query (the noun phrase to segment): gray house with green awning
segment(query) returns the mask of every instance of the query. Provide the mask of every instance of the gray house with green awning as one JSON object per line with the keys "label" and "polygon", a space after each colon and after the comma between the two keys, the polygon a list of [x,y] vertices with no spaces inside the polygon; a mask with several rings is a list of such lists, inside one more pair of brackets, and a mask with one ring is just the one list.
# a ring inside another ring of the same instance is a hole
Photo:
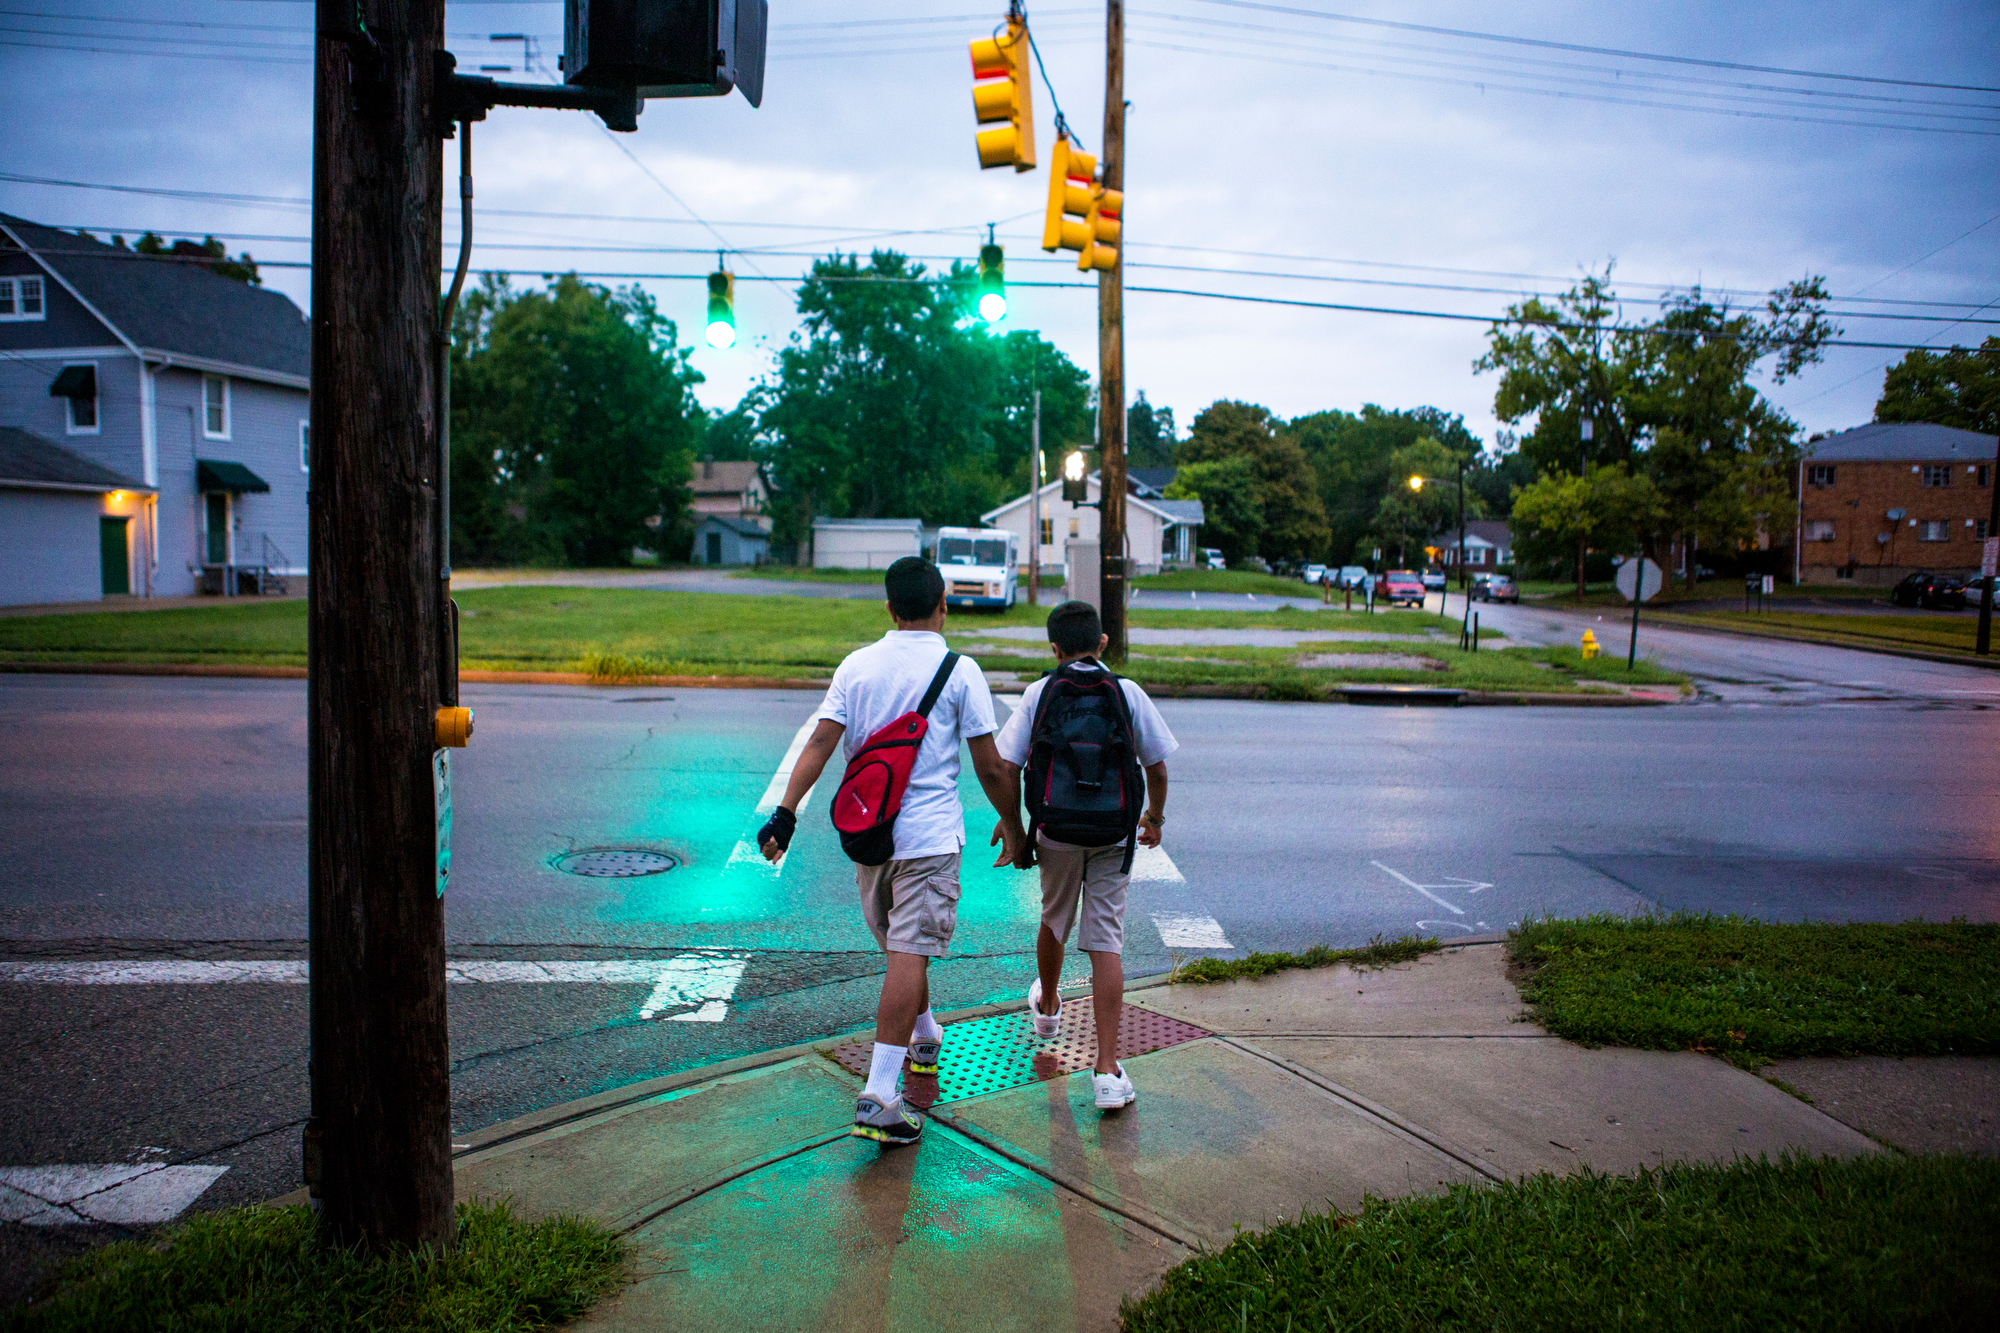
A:
{"label": "gray house with green awning", "polygon": [[[92,492],[10,484],[0,478],[0,567],[17,571],[0,590],[0,603],[80,601],[79,559],[98,565],[97,595],[170,596],[202,592],[233,595],[301,588],[306,570],[309,467],[309,324],[288,297],[222,276],[191,256],[147,255],[0,213],[0,428],[11,428],[125,483],[99,492],[97,533],[84,554],[49,543],[78,541],[79,524],[23,519],[83,506]],[[114,528],[124,533],[123,579],[115,569]]]}

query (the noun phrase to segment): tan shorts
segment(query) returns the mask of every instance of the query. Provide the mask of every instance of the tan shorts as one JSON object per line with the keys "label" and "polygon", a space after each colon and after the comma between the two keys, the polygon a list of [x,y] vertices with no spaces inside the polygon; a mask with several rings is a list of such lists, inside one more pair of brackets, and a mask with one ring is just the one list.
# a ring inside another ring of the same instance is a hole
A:
{"label": "tan shorts", "polygon": [[1066,943],[1080,908],[1082,921],[1077,947],[1086,952],[1121,953],[1129,874],[1121,871],[1125,850],[1123,843],[1101,848],[1054,846],[1038,838],[1037,852],[1043,897],[1042,922],[1060,942]]}
{"label": "tan shorts", "polygon": [[954,853],[891,861],[874,867],[857,865],[857,879],[864,916],[877,941],[885,951],[936,957],[944,957],[955,927],[960,892],[960,853]]}

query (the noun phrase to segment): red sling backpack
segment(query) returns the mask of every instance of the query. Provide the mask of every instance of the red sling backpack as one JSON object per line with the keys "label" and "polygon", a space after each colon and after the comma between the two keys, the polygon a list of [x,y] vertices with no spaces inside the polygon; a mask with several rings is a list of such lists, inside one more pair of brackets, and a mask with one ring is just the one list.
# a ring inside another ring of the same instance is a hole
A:
{"label": "red sling backpack", "polygon": [[831,804],[831,817],[846,855],[859,865],[878,866],[893,858],[894,827],[918,752],[928,730],[928,716],[953,672],[960,655],[948,651],[916,710],[903,714],[876,731],[849,760]]}

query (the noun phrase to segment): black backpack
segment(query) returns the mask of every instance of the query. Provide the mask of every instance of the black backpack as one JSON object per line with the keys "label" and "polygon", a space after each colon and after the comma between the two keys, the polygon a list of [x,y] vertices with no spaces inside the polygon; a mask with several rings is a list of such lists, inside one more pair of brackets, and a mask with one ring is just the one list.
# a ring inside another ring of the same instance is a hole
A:
{"label": "black backpack", "polygon": [[1029,837],[1045,830],[1051,839],[1079,846],[1101,847],[1126,842],[1122,872],[1131,871],[1145,781],[1127,703],[1119,678],[1106,669],[1086,667],[1080,662],[1065,663],[1047,678],[1036,708],[1026,769],[1026,801],[1031,817]]}

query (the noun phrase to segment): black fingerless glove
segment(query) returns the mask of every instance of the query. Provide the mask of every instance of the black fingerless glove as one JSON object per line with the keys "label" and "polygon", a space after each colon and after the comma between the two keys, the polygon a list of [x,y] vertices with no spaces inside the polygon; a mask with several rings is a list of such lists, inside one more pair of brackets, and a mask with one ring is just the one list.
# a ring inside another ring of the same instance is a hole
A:
{"label": "black fingerless glove", "polygon": [[789,809],[781,806],[774,810],[769,819],[757,834],[756,844],[761,851],[767,843],[775,842],[781,854],[787,850],[797,825],[796,814]]}

